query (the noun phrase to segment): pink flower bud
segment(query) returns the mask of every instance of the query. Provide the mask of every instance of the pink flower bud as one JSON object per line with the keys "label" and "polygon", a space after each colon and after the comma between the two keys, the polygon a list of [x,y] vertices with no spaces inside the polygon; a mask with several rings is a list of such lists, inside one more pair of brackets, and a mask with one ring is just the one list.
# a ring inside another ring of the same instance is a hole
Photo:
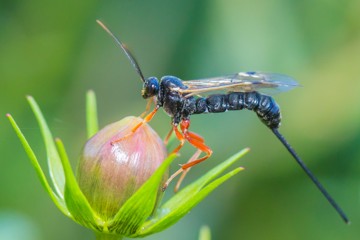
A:
{"label": "pink flower bud", "polygon": [[[120,208],[139,188],[153,173],[167,156],[166,148],[162,140],[157,134],[149,125],[145,124],[138,129],[132,134],[118,142],[112,143],[130,133],[132,128],[143,119],[134,117],[127,117],[119,121],[108,125],[97,133],[86,143],[80,160],[78,165],[77,176],[80,187],[93,209],[105,220],[111,219],[117,213]],[[161,187],[159,185],[159,192]]]}

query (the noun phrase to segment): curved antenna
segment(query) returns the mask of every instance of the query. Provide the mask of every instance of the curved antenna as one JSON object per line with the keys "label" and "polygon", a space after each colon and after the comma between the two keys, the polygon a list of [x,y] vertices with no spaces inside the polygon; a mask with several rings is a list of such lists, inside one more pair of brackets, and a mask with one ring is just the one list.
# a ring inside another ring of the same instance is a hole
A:
{"label": "curved antenna", "polygon": [[321,192],[328,201],[334,208],[338,213],[344,221],[345,223],[349,224],[350,222],[346,215],[343,211],[335,201],[325,189],[322,185],[314,175],[307,167],[303,161],[300,158],[295,151],[286,140],[279,132],[277,128],[271,128],[272,131],[287,149],[301,167],[313,182]]}
{"label": "curved antenna", "polygon": [[122,49],[131,63],[134,68],[139,75],[142,81],[145,82],[145,79],[140,67],[135,58],[131,53],[129,49],[127,48],[125,44],[124,44],[103,24],[100,20],[96,20],[97,23],[109,34]]}

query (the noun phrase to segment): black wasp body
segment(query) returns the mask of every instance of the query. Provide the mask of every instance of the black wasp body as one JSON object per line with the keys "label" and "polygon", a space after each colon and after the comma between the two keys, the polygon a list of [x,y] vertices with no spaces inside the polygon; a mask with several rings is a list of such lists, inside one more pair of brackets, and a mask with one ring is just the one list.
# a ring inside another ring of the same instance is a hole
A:
{"label": "black wasp body", "polygon": [[[160,81],[158,94],[157,95],[157,105],[164,108],[165,112],[172,118],[173,124],[179,124],[182,120],[189,119],[190,115],[208,113],[220,113],[233,110],[241,110],[245,109],[254,111],[262,122],[270,128],[279,128],[281,119],[280,109],[278,105],[272,97],[255,91],[249,92],[232,92],[225,94],[213,94],[206,97],[193,97],[195,96],[186,97],[186,95],[177,90],[188,89],[179,78],[172,76],[164,76]],[[152,80],[157,80],[153,76]],[[147,86],[145,83],[145,90]]]}
{"label": "black wasp body", "polygon": [[[228,111],[245,109],[254,111],[263,123],[270,129],[286,148],[296,161],[343,219],[347,224],[349,221],[346,215],[316,178],[281,134],[278,130],[280,125],[281,117],[279,106],[269,94],[281,92],[289,90],[299,85],[293,79],[285,75],[279,74],[256,72],[241,72],[231,75],[197,80],[183,81],[176,77],[172,76],[164,76],[160,81],[154,77],[145,78],[136,60],[124,44],[103,24],[99,21],[97,21],[114,39],[124,52],[143,82],[142,97],[149,100],[149,104],[153,99],[156,105],[155,109],[146,116],[143,121],[134,127],[129,134],[124,137],[130,136],[141,126],[152,119],[161,106],[172,119],[172,129],[167,137],[167,140],[173,131],[180,142],[179,146],[174,149],[172,153],[177,153],[182,147],[186,141],[198,149],[197,153],[193,157],[168,179],[164,187],[164,190],[169,182],[176,176],[182,172],[180,182],[191,167],[209,158],[212,154],[211,148],[206,145],[204,139],[195,133],[189,131],[190,123],[190,116],[195,114],[212,113],[220,113]],[[199,152],[205,152],[205,156],[197,159]],[[218,91],[226,92],[221,94],[211,94]],[[112,142],[113,145],[124,138]]]}
{"label": "black wasp body", "polygon": [[186,98],[178,91],[173,89],[185,89],[187,88],[182,82],[179,78],[171,76],[164,76],[160,81],[159,87],[160,85],[159,91],[157,95],[157,103],[158,107],[163,107],[164,111],[171,117],[174,124],[179,124],[182,119],[188,119],[191,114],[193,113],[192,106],[188,106],[189,100],[191,103],[194,99],[194,97]]}

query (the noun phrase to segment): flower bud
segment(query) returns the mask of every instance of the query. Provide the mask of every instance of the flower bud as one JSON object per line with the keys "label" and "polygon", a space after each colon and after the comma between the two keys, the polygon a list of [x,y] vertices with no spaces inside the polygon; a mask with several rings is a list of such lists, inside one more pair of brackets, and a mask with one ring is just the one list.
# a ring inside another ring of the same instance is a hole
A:
{"label": "flower bud", "polygon": [[[145,124],[139,128],[132,134],[128,135],[133,127],[143,120],[141,118],[131,117],[127,117],[119,121],[108,125],[93,136],[85,145],[77,170],[77,175],[79,186],[94,210],[103,220],[108,220],[112,219],[122,206],[148,179],[159,166],[167,156],[166,148],[162,140],[157,134],[149,125]],[[115,141],[121,139],[121,141]]]}

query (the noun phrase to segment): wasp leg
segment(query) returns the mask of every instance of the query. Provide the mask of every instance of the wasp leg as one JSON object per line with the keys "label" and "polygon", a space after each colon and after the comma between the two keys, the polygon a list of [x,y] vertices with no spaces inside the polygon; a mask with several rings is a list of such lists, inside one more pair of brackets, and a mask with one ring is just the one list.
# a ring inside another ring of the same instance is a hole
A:
{"label": "wasp leg", "polygon": [[[199,141],[204,142],[204,140],[201,136],[197,134],[192,132],[188,132],[188,133],[190,137]],[[174,130],[175,129],[171,128],[166,137],[164,140],[164,143],[165,145],[169,143],[168,142],[171,136],[174,131]]]}
{"label": "wasp leg", "polygon": [[[192,145],[198,149],[196,153],[193,156],[186,164],[182,165],[180,169],[170,176],[170,177],[163,186],[162,189],[164,191],[173,179],[181,173],[183,173],[179,180],[175,188],[175,193],[179,188],[181,183],[192,166],[204,161],[212,155],[212,151],[209,147],[204,144],[204,140],[202,137],[195,133],[188,131],[190,125],[190,121],[187,119],[180,122],[180,127],[182,131],[182,135],[175,124],[173,127],[173,131],[175,132],[176,136],[180,141],[180,145],[171,153],[177,153],[181,149],[184,144],[186,140]],[[203,158],[197,159],[201,152],[203,152],[206,154]]]}
{"label": "wasp leg", "polygon": [[[173,179],[181,173],[183,173],[182,174],[179,179],[174,189],[174,192],[177,192],[180,187],[181,183],[185,177],[187,173],[190,169],[191,168],[189,168],[185,170],[184,171],[181,167],[180,169],[171,175],[165,183],[162,188],[163,192],[165,190]],[[188,164],[196,159],[197,159],[201,152],[199,149],[198,151],[196,151],[194,155],[189,159]]]}
{"label": "wasp leg", "polygon": [[[174,191],[174,192],[178,192],[178,191],[180,188],[181,184],[185,178],[187,174],[191,168],[190,166],[189,168],[188,168],[184,170],[181,168],[182,171],[179,172],[183,172],[182,173],[180,177],[175,186]],[[204,139],[199,135],[195,133],[187,131],[188,136],[192,138],[192,139],[196,139],[197,141],[204,142]],[[187,163],[193,162],[194,161],[198,158],[202,151],[199,148],[194,154],[188,161]]]}
{"label": "wasp leg", "polygon": [[[179,169],[183,170],[181,175],[175,186],[174,191],[174,192],[178,192],[178,191],[180,188],[181,184],[185,178],[187,174],[191,168],[186,168],[188,169],[184,170],[181,168]],[[201,153],[202,152],[201,150],[197,150],[194,154],[189,160],[188,163],[189,163],[197,159]]]}
{"label": "wasp leg", "polygon": [[151,99],[147,100],[147,102],[145,110],[139,117],[142,118],[146,115],[147,112],[149,112],[151,105],[152,102],[154,102],[152,97]]}
{"label": "wasp leg", "polygon": [[178,139],[180,142],[180,143],[172,152],[172,154],[177,153],[178,153],[178,151],[182,148],[184,144],[186,139],[185,138],[178,129],[178,126],[174,124],[173,125],[172,131],[173,130],[175,134],[175,135]]}
{"label": "wasp leg", "polygon": [[206,154],[204,157],[198,159],[191,162],[185,164],[180,167],[184,170],[185,170],[199,163],[204,161],[209,158],[212,154],[212,149],[204,144],[204,143],[194,139],[189,138],[188,139],[186,135],[184,135],[185,137],[189,142],[192,145]]}
{"label": "wasp leg", "polygon": [[181,122],[180,126],[184,136],[187,141],[192,145],[199,150],[200,150],[206,154],[204,157],[198,159],[185,164],[180,167],[184,170],[185,170],[199,163],[204,161],[212,155],[212,149],[206,145],[205,146],[204,139],[195,133],[188,131],[188,129],[190,126],[190,120],[186,119]]}
{"label": "wasp leg", "polygon": [[[185,138],[181,133],[178,128],[178,125],[174,123],[172,129],[168,135],[171,135],[172,131],[174,132],[176,137],[177,137],[180,142],[180,144],[173,150],[171,154],[178,153],[178,152],[183,146],[185,142]],[[182,172],[183,172],[183,169],[181,167],[180,169],[170,176],[163,186],[162,187],[162,191],[165,191],[168,186],[173,179]]]}
{"label": "wasp leg", "polygon": [[191,138],[204,143],[205,142],[204,138],[197,134],[196,133],[187,131],[187,135]]}
{"label": "wasp leg", "polygon": [[178,175],[184,171],[181,167],[180,169],[171,175],[163,185],[161,189],[163,191],[165,191],[172,180]]}
{"label": "wasp leg", "polygon": [[157,107],[145,117],[142,122],[138,123],[135,127],[131,129],[130,133],[127,134],[121,138],[118,139],[111,142],[112,145],[118,142],[119,142],[135,133],[135,131],[139,128],[144,124],[150,121],[154,116],[158,110],[159,108],[159,106],[155,106]]}
{"label": "wasp leg", "polygon": [[147,104],[145,110],[139,117],[142,118],[146,115],[147,112],[149,112],[151,105],[151,103],[155,103],[153,104],[156,105],[156,99],[157,98],[154,97],[150,98],[148,101],[147,99]]}
{"label": "wasp leg", "polygon": [[171,128],[166,137],[164,140],[164,144],[167,145],[170,138],[174,130],[172,129],[174,128]]}

